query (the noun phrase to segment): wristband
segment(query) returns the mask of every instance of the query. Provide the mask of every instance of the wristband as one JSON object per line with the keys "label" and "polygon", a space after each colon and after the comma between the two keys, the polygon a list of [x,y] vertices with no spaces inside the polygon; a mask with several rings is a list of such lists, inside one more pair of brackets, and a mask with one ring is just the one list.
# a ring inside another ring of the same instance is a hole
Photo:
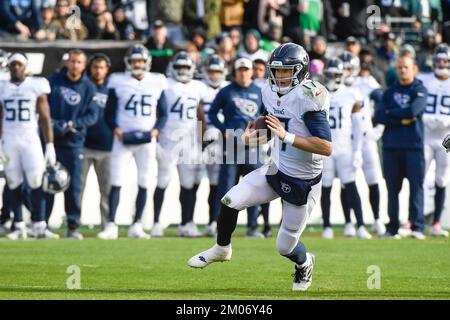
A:
{"label": "wristband", "polygon": [[283,142],[289,144],[289,145],[293,145],[295,138],[295,134],[294,134],[287,132],[286,133],[286,134],[283,140]]}

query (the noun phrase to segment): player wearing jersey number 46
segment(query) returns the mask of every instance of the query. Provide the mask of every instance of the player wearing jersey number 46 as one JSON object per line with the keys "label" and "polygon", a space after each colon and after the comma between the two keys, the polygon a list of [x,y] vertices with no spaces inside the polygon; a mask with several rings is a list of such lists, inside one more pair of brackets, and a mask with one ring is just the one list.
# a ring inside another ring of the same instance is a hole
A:
{"label": "player wearing jersey number 46", "polygon": [[[320,197],[323,156],[330,156],[332,151],[330,126],[328,122],[329,100],[327,89],[319,83],[308,79],[309,57],[305,50],[297,44],[289,43],[280,46],[273,52],[268,64],[269,78],[262,90],[262,98],[268,114],[265,120],[275,139],[275,146],[271,155],[272,162],[248,174],[223,197],[217,228],[217,242],[213,247],[194,256],[188,261],[189,267],[202,268],[214,262],[230,260],[232,255],[231,236],[237,224],[238,212],[248,207],[268,202],[281,196],[283,203],[283,218],[277,238],[277,248],[280,254],[295,263],[295,270],[292,290],[306,290],[311,284],[315,260],[313,255],[306,251],[305,245],[299,241],[310,214]],[[250,121],[243,137],[243,141],[248,144],[262,143],[266,136],[259,136]]]}

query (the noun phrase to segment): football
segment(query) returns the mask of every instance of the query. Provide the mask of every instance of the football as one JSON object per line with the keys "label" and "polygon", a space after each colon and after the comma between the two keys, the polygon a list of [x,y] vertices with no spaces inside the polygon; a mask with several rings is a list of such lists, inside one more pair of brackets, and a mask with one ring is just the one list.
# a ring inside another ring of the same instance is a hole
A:
{"label": "football", "polygon": [[266,135],[268,140],[272,139],[271,138],[271,131],[267,126],[264,116],[260,116],[254,120],[254,129],[257,130],[258,130],[258,135],[261,136]]}

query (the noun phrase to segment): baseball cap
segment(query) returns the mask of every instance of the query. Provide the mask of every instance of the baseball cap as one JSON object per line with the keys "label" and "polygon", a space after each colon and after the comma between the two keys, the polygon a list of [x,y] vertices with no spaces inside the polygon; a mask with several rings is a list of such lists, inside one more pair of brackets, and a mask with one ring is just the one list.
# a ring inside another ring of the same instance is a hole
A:
{"label": "baseball cap", "polygon": [[26,66],[28,65],[28,61],[25,55],[20,53],[15,53],[11,55],[8,60],[8,65],[9,65],[14,62],[18,62]]}
{"label": "baseball cap", "polygon": [[359,43],[359,41],[356,37],[352,36],[348,36],[350,37],[347,37],[345,43],[346,41],[346,45],[347,44]]}
{"label": "baseball cap", "polygon": [[165,25],[163,21],[159,19],[157,20],[153,23],[153,27],[156,28],[164,27]]}
{"label": "baseball cap", "polygon": [[252,69],[253,65],[251,60],[247,58],[243,57],[237,59],[234,64],[234,69],[237,70],[240,68],[243,68]]}

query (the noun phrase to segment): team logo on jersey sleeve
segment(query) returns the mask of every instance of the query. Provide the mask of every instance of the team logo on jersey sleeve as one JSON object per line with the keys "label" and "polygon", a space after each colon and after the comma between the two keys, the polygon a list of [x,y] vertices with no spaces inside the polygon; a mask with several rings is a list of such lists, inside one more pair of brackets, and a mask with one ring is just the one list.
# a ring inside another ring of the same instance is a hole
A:
{"label": "team logo on jersey sleeve", "polygon": [[61,90],[61,94],[63,97],[66,103],[72,106],[74,106],[80,103],[81,99],[81,98],[80,94],[70,88],[62,87],[59,89]]}
{"label": "team logo on jersey sleeve", "polygon": [[408,105],[410,101],[410,96],[405,94],[399,93],[394,93],[393,97],[395,102],[402,108],[406,108]]}
{"label": "team logo on jersey sleeve", "polygon": [[233,101],[238,109],[244,114],[248,116],[255,116],[258,110],[258,106],[257,106],[256,102],[255,102],[251,100],[240,98],[233,98]]}

